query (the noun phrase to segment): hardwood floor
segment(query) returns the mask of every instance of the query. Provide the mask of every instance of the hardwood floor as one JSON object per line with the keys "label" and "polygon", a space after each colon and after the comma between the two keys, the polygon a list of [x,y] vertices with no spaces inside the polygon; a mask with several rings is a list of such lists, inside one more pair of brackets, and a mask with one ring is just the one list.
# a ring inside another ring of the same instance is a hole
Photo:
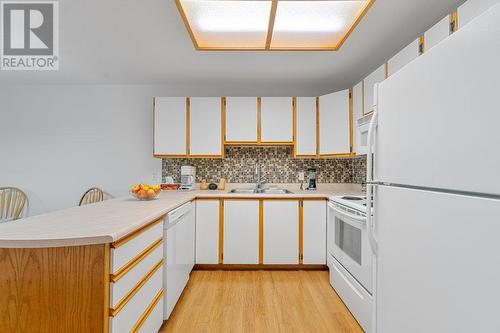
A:
{"label": "hardwood floor", "polygon": [[322,332],[337,333],[364,332],[329,284],[327,271],[193,271],[190,280],[170,318],[163,326],[160,332],[218,332]]}

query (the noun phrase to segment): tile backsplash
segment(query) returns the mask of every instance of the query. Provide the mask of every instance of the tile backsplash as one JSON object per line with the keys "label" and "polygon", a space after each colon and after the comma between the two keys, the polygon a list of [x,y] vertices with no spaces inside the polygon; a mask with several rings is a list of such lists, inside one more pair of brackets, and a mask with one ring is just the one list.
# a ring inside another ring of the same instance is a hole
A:
{"label": "tile backsplash", "polygon": [[163,182],[167,175],[172,176],[175,182],[180,182],[180,167],[184,165],[191,165],[196,167],[196,181],[199,182],[204,179],[210,182],[217,182],[221,178],[225,178],[227,183],[254,183],[253,175],[256,163],[261,166],[262,173],[268,183],[298,183],[298,173],[303,170],[307,181],[307,169],[314,166],[317,170],[317,183],[360,183],[366,179],[366,156],[360,156],[352,158],[304,159],[292,159],[291,147],[226,147],[224,159],[212,159],[168,158],[162,160],[162,170]]}

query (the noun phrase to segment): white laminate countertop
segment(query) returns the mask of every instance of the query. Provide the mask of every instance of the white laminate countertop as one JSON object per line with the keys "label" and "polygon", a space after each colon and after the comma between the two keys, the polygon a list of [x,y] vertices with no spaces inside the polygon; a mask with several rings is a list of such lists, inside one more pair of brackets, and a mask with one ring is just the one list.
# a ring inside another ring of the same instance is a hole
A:
{"label": "white laminate countertop", "polygon": [[333,195],[362,195],[361,186],[357,184],[319,184],[317,191],[301,191],[298,184],[273,184],[291,190],[294,194],[240,194],[228,193],[232,188],[250,187],[254,184],[227,184],[224,191],[197,190],[189,191],[162,191],[157,199],[150,201],[139,201],[130,196],[117,198],[81,207],[75,207],[4,223],[0,223],[0,248],[35,248],[73,246],[111,243],[136,230],[154,220],[163,216],[170,211],[193,199],[210,197],[217,198],[237,197],[252,198],[327,198]]}

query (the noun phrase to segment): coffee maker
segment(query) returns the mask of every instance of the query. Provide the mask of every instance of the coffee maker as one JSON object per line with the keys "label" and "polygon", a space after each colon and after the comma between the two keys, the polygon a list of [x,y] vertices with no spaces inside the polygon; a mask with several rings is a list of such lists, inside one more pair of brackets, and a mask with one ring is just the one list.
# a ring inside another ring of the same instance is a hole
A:
{"label": "coffee maker", "polygon": [[317,171],[316,168],[308,168],[308,185],[307,190],[315,190],[317,189],[316,178]]}
{"label": "coffee maker", "polygon": [[182,166],[181,169],[181,184],[179,189],[182,190],[190,190],[194,189],[196,176],[196,167],[192,166]]}

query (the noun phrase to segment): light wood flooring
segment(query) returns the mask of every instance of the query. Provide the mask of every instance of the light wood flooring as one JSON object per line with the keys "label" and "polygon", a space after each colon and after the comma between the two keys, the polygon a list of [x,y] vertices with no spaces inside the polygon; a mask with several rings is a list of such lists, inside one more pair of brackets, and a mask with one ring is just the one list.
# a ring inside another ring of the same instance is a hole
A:
{"label": "light wood flooring", "polygon": [[328,271],[199,271],[192,271],[190,280],[170,318],[162,327],[160,333],[175,332],[273,332],[313,332],[346,333],[363,331],[330,285],[328,279]]}

